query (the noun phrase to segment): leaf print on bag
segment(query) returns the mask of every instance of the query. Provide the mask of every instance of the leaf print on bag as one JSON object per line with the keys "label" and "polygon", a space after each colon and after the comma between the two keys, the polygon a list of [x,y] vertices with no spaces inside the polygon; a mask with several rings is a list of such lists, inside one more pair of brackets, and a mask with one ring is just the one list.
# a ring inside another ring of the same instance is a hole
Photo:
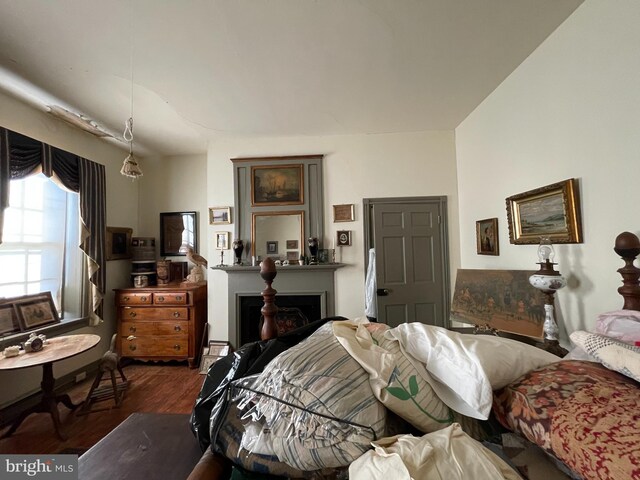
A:
{"label": "leaf print on bag", "polygon": [[[399,371],[397,367],[395,367],[390,376],[388,386],[384,389],[391,395],[402,401],[411,400],[414,405],[424,414],[434,421],[440,423],[451,423],[453,420],[453,414],[449,408],[447,418],[439,419],[433,416],[426,411],[422,407],[415,399],[419,392],[419,388],[416,375],[409,376],[409,389],[406,388],[399,379]],[[399,383],[400,387],[390,386],[393,382]]]}

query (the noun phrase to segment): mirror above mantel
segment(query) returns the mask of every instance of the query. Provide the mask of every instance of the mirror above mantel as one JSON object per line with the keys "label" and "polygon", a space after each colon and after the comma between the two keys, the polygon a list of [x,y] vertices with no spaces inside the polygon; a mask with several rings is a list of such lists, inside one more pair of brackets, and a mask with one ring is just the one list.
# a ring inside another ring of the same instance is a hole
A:
{"label": "mirror above mantel", "polygon": [[316,237],[322,241],[324,228],[323,203],[322,155],[304,155],[300,156],[238,158],[231,159],[234,165],[234,195],[236,218],[234,238],[243,240],[246,246],[242,260],[244,265],[251,265],[250,256],[272,256],[284,260],[290,257],[310,254],[306,251],[307,237]]}
{"label": "mirror above mantel", "polygon": [[275,212],[253,213],[252,228],[252,255],[261,258],[268,256],[275,257],[282,260],[297,260],[304,251],[304,211],[286,211],[284,212]]}

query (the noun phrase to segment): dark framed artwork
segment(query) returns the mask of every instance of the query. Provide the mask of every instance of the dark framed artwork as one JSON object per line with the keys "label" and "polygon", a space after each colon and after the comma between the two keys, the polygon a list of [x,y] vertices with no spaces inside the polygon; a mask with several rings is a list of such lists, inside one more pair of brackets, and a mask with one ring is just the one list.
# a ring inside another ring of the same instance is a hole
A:
{"label": "dark framed artwork", "polygon": [[336,246],[350,246],[351,244],[351,231],[343,230],[341,230],[336,232]]}
{"label": "dark framed artwork", "polygon": [[12,303],[7,303],[0,305],[0,335],[2,335],[21,331],[21,327],[16,312]]}
{"label": "dark framed artwork", "polygon": [[184,212],[168,212],[160,213],[160,256],[186,256],[188,247],[197,253],[197,214],[194,210]]}
{"label": "dark framed artwork", "polygon": [[477,254],[486,255],[499,255],[498,232],[498,218],[491,218],[482,220],[476,221],[476,232]]}
{"label": "dark framed artwork", "polygon": [[132,257],[131,250],[131,245],[132,229],[130,228],[112,227],[106,226],[106,260],[110,261],[111,260],[128,259]]}
{"label": "dark framed artwork", "polygon": [[36,294],[23,296],[12,301],[22,330],[27,330],[41,326],[61,322],[50,291]]}
{"label": "dark framed artwork", "polygon": [[267,254],[273,255],[274,254],[278,254],[278,241],[267,241],[266,244],[266,248]]}
{"label": "dark framed artwork", "polygon": [[544,298],[543,293],[530,285],[529,278],[534,271],[511,270],[458,269],[457,274],[451,309],[451,320],[457,321],[482,327],[490,327],[497,330],[537,338],[542,338],[545,315],[544,306]]}
{"label": "dark framed artwork", "polygon": [[251,200],[252,206],[287,205],[298,205],[304,203],[304,199],[303,164],[293,164],[289,165],[251,166]]}
{"label": "dark framed artwork", "polygon": [[355,217],[354,212],[354,204],[341,204],[337,205],[333,205],[333,222],[345,222],[354,221]]}
{"label": "dark framed artwork", "polygon": [[547,237],[554,243],[582,243],[582,231],[579,193],[577,180],[572,178],[567,180],[508,197],[506,201],[510,243],[515,244],[536,244],[540,242],[540,237]]}
{"label": "dark framed artwork", "polygon": [[296,250],[299,248],[298,245],[298,240],[286,240],[286,249],[289,250]]}

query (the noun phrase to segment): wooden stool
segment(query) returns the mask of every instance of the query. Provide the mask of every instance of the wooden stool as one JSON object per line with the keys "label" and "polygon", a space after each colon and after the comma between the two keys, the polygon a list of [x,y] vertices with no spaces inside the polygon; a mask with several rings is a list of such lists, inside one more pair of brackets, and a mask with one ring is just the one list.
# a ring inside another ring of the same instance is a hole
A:
{"label": "wooden stool", "polygon": [[[93,402],[107,399],[113,397],[115,400],[115,406],[119,407],[123,401],[124,393],[129,383],[124,374],[115,348],[115,344],[118,334],[114,334],[111,339],[110,348],[102,357],[96,377],[89,391],[81,409],[77,414],[80,415],[91,413],[93,411],[99,411],[107,409],[91,410],[91,406]],[[106,372],[110,372],[111,386],[99,386],[103,376]],[[116,380],[115,370],[119,372],[122,382],[118,384]]]}

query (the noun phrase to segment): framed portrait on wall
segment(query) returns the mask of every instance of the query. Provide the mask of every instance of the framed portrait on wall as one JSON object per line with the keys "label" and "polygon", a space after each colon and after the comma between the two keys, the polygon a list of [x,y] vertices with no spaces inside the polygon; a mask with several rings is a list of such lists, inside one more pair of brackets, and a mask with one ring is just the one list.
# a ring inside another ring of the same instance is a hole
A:
{"label": "framed portrait on wall", "polygon": [[477,254],[486,255],[499,255],[498,236],[498,218],[491,218],[482,220],[476,221]]}

